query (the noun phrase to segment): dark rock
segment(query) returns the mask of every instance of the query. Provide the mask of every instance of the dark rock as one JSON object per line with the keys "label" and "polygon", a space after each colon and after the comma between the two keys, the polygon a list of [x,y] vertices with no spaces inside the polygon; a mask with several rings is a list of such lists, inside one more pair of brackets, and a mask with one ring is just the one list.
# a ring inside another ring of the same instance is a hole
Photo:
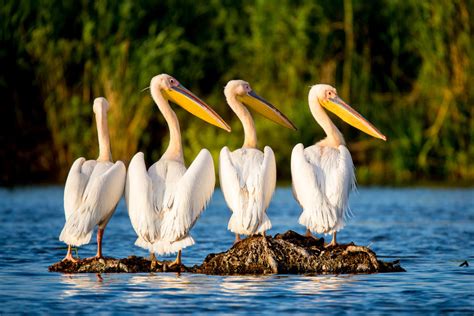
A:
{"label": "dark rock", "polygon": [[208,255],[200,267],[193,267],[193,271],[199,273],[224,275],[235,274],[269,274],[273,273],[292,274],[312,273],[317,274],[369,273],[382,272],[401,272],[405,270],[396,263],[388,263],[377,260],[375,253],[368,248],[351,244],[325,248],[323,239],[302,236],[291,230],[283,234],[277,234],[273,239],[270,235],[266,237],[258,236],[250,237],[236,244],[229,250],[223,253]]}
{"label": "dark rock", "polygon": [[184,265],[178,266],[169,266],[169,263],[157,262],[153,263],[149,260],[141,257],[130,256],[127,258],[122,259],[108,258],[98,259],[94,258],[78,260],[77,262],[65,261],[61,261],[52,265],[47,269],[51,272],[76,273],[128,273],[151,272],[183,272],[188,270]]}
{"label": "dark rock", "polygon": [[169,263],[156,263],[152,264],[150,260],[133,256],[123,259],[106,258],[105,260],[89,259],[82,260],[75,263],[69,262],[59,262],[49,267],[49,271],[72,273],[77,272],[92,272],[96,273],[113,272],[126,272],[130,273],[143,272],[187,272],[219,275],[272,274],[276,273],[285,274],[343,274],[389,272],[401,272],[405,271],[399,264],[399,260],[392,263],[378,260],[374,252],[368,248],[351,244],[337,246],[325,248],[323,239],[303,236],[291,231],[281,234],[277,234],[274,238],[270,236],[257,236],[249,237],[239,242],[226,252],[215,254],[209,254],[205,259],[202,265],[190,268],[183,266],[169,266]]}

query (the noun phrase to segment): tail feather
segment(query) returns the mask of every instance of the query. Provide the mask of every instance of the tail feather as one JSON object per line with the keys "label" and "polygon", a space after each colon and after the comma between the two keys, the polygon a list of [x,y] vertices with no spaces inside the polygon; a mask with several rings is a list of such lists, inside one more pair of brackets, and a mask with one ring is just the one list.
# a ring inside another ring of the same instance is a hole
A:
{"label": "tail feather", "polygon": [[262,222],[257,231],[257,233],[262,233],[272,228],[272,225],[270,220],[266,213],[264,213],[263,216]]}
{"label": "tail feather", "polygon": [[64,242],[69,245],[76,246],[80,246],[89,243],[92,236],[93,230],[96,224],[96,220],[93,217],[93,212],[86,210],[81,210],[79,209],[71,214],[67,220],[63,229],[60,235],[59,240]]}
{"label": "tail feather", "polygon": [[140,237],[138,237],[135,242],[135,245],[144,249],[151,251],[153,251],[153,245],[150,243],[146,241]]}
{"label": "tail feather", "polygon": [[178,252],[178,251],[187,247],[195,244],[195,242],[193,238],[189,235],[184,238],[180,240],[173,242],[163,241],[159,241],[153,244],[153,251],[159,255],[164,255]]}

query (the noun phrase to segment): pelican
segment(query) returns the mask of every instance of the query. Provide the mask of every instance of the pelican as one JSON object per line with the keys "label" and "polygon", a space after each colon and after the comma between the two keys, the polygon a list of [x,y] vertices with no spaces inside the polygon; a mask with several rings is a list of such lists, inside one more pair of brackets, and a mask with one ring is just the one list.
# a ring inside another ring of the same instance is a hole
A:
{"label": "pelican", "polygon": [[59,239],[68,245],[68,251],[64,260],[77,261],[72,255],[71,245],[78,246],[89,243],[94,227],[98,224],[97,241],[97,253],[95,258],[102,258],[102,239],[105,228],[113,214],[119,201],[123,194],[124,190],[126,171],[125,165],[120,161],[113,163],[110,148],[110,142],[107,121],[107,112],[109,108],[109,104],[105,98],[100,97],[94,100],[93,109],[95,115],[98,134],[99,150],[99,157],[95,160],[87,160],[82,157],[76,159],[70,170],[66,181],[64,193],[64,206],[66,222]]}
{"label": "pelican", "polygon": [[337,231],[343,228],[350,211],[348,205],[349,193],[355,186],[355,179],[354,168],[351,156],[345,144],[343,136],[324,111],[323,107],[334,113],[349,124],[374,137],[386,140],[385,136],[379,132],[376,128],[340,98],[337,94],[336,89],[328,85],[320,84],[311,87],[308,98],[310,110],[317,123],[323,128],[327,137],[314,145],[304,148],[303,144],[297,144],[292,151],[291,162],[291,168],[293,188],[293,193],[303,210],[298,222],[307,228],[306,235],[312,236],[311,232],[319,233],[332,234],[332,242],[326,246],[333,246],[337,244],[336,237]]}
{"label": "pelican", "polygon": [[273,150],[266,145],[263,152],[257,148],[257,136],[254,122],[250,113],[243,104],[247,105],[271,120],[285,127],[296,130],[295,126],[279,111],[271,104],[256,94],[251,88],[248,82],[241,80],[232,80],[227,83],[224,92],[228,104],[242,122],[245,137],[243,147],[231,152],[227,146],[223,147],[220,153],[220,168],[219,172],[221,188],[228,206],[232,212],[227,228],[236,235],[235,244],[240,240],[240,234],[250,235],[258,233],[264,235],[265,231],[271,228],[271,222],[266,213],[276,185],[276,165]]}
{"label": "pelican", "polygon": [[152,262],[157,261],[154,253],[163,254],[178,252],[176,259],[171,265],[181,265],[181,249],[194,244],[190,231],[193,226],[210,199],[214,189],[215,181],[214,165],[210,152],[203,148],[187,170],[185,165],[179,124],[176,114],[171,108],[168,101],[172,101],[196,116],[210,123],[230,132],[230,127],[207,105],[183,86],[174,78],[166,74],[162,74],[152,78],[150,85],[151,95],[168,124],[170,136],[169,144],[163,156],[147,170],[143,153],[139,152],[131,160],[128,171],[125,194],[130,220],[135,231],[138,236],[135,245],[149,250]]}

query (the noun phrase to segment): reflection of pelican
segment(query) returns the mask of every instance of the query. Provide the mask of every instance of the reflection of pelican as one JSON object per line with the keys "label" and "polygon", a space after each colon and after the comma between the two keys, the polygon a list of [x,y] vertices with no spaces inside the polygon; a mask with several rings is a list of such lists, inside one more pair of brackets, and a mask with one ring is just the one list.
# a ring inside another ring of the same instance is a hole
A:
{"label": "reflection of pelican", "polygon": [[250,276],[246,275],[244,276],[240,276],[228,276],[222,277],[220,285],[222,289],[221,290],[222,292],[231,294],[233,296],[238,295],[238,297],[254,296],[256,292],[260,292],[264,289],[268,289],[268,288],[273,286],[272,282],[277,280],[279,284],[274,286],[281,288],[285,288],[280,281],[281,276],[272,275]]}
{"label": "reflection of pelican", "polygon": [[257,137],[254,122],[249,112],[244,105],[249,106],[268,118],[288,128],[295,129],[294,125],[270,103],[260,97],[252,90],[247,82],[240,80],[231,80],[226,86],[224,92],[229,105],[241,121],[244,129],[245,139],[243,147],[232,152],[226,146],[221,150],[219,171],[221,187],[226,201],[233,213],[229,221],[228,229],[236,234],[236,242],[240,240],[240,234],[251,235],[257,233],[262,233],[271,228],[271,223],[266,213],[268,207],[276,185],[276,167],[274,154],[271,148],[266,146],[263,152],[257,149]]}
{"label": "reflection of pelican", "polygon": [[341,133],[333,123],[323,109],[324,107],[339,116],[346,122],[372,136],[386,140],[385,136],[381,134],[378,130],[358,113],[338,97],[336,90],[332,86],[319,84],[312,87],[309,93],[309,106],[314,118],[327,134],[327,138],[305,149],[303,144],[297,144],[293,150],[291,160],[291,169],[294,195],[303,209],[302,213],[299,219],[299,223],[307,227],[307,234],[311,235],[310,231],[318,233],[333,233],[332,245],[336,245],[336,232],[343,228],[348,214],[348,203],[349,193],[355,185],[355,178],[352,159]]}
{"label": "reflection of pelican", "polygon": [[98,224],[97,241],[97,251],[96,258],[102,258],[102,238],[105,228],[113,213],[123,193],[126,173],[126,168],[120,160],[113,164],[110,149],[110,142],[107,121],[107,112],[109,108],[109,104],[105,98],[98,98],[94,100],[93,110],[95,114],[98,133],[99,149],[99,156],[97,160],[86,160],[82,157],[77,159],[73,164],[70,170],[66,181],[64,195],[64,205],[66,222],[59,239],[69,245],[65,260],[75,261],[71,252],[71,245],[78,246],[89,243],[94,227]]}
{"label": "reflection of pelican", "polygon": [[130,162],[126,187],[126,200],[132,225],[138,237],[135,244],[150,251],[154,261],[154,252],[161,254],[178,252],[175,264],[181,264],[181,249],[194,244],[193,238],[188,234],[211,197],[214,189],[215,179],[213,160],[208,150],[203,148],[187,170],[184,161],[179,124],[177,117],[169,105],[168,100],[173,101],[201,119],[229,131],[230,127],[207,105],[183,86],[174,78],[165,74],[154,76],[150,84],[151,95],[168,124],[170,135],[169,146],[159,161],[154,164],[147,170],[145,165],[143,153],[137,153]]}
{"label": "reflection of pelican", "polygon": [[107,292],[111,290],[110,286],[108,286],[108,281],[104,282],[100,274],[83,274],[62,274],[60,278],[60,282],[63,283],[63,288],[64,288],[62,296],[65,297],[70,297],[78,295],[84,294],[84,292],[89,292],[97,294]]}
{"label": "reflection of pelican", "polygon": [[[195,295],[210,295],[218,292],[218,288],[210,277],[205,275],[191,274],[157,273],[158,274],[152,274],[134,275],[129,278],[127,284],[134,291],[130,291],[125,299],[126,304],[138,304],[150,302],[150,296],[155,298],[158,293],[160,297],[172,296],[174,297],[188,294]],[[167,300],[166,303],[167,308],[172,309],[176,313],[182,307],[182,301],[178,300]]]}
{"label": "reflection of pelican", "polygon": [[307,295],[322,294],[327,291],[328,292],[341,289],[339,288],[344,285],[354,281],[353,276],[337,276],[331,275],[327,276],[321,275],[316,276],[302,276],[296,281],[291,282],[286,288],[296,293]]}

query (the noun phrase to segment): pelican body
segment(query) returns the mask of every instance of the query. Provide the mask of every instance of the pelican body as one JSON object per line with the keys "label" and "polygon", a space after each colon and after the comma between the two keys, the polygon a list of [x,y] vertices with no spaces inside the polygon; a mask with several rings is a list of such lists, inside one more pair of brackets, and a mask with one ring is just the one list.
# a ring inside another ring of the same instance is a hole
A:
{"label": "pelican body", "polygon": [[113,163],[110,148],[110,142],[107,121],[107,112],[109,108],[109,104],[105,98],[95,98],[93,108],[97,124],[99,147],[99,157],[95,160],[87,160],[83,157],[76,159],[70,170],[66,181],[64,193],[64,206],[66,222],[59,239],[69,245],[65,260],[75,261],[71,252],[71,246],[79,246],[89,243],[95,226],[98,225],[97,240],[97,251],[96,258],[102,258],[102,239],[105,228],[113,214],[119,201],[123,194],[126,175],[126,169],[122,161]]}
{"label": "pelican body", "polygon": [[314,145],[304,148],[303,144],[297,144],[292,151],[291,166],[293,193],[303,210],[298,222],[307,228],[307,235],[311,235],[311,232],[317,233],[332,234],[333,238],[329,245],[337,245],[336,233],[343,228],[350,213],[348,201],[350,192],[355,186],[355,178],[353,162],[342,135],[323,109],[325,107],[351,125],[374,137],[386,140],[385,136],[380,133],[376,128],[346,103],[338,97],[336,89],[328,85],[319,84],[312,87],[309,93],[309,105],[312,115],[325,132],[327,137]]}
{"label": "pelican body", "polygon": [[125,191],[126,201],[132,225],[138,237],[135,244],[150,251],[152,260],[155,261],[155,252],[159,255],[178,252],[175,264],[181,264],[181,249],[194,244],[190,231],[212,196],[215,184],[214,164],[210,152],[203,148],[187,170],[184,160],[179,123],[175,113],[171,108],[168,99],[209,123],[230,131],[230,127],[207,105],[183,86],[174,78],[165,74],[153,77],[150,84],[151,95],[168,124],[170,135],[169,146],[161,158],[147,169],[145,163],[143,153],[139,152],[132,159],[129,165]]}
{"label": "pelican body", "polygon": [[273,150],[266,145],[263,152],[257,148],[257,139],[255,125],[251,115],[244,104],[249,106],[268,118],[288,128],[296,129],[290,121],[270,103],[257,95],[246,81],[239,80],[233,80],[228,82],[224,90],[227,102],[243,124],[245,139],[242,148],[231,152],[228,147],[221,148],[219,172],[221,188],[228,206],[232,212],[227,228],[236,235],[235,243],[240,240],[240,234],[249,235],[260,233],[264,234],[266,230],[271,228],[271,222],[266,212],[275,189],[276,181],[276,165]]}

